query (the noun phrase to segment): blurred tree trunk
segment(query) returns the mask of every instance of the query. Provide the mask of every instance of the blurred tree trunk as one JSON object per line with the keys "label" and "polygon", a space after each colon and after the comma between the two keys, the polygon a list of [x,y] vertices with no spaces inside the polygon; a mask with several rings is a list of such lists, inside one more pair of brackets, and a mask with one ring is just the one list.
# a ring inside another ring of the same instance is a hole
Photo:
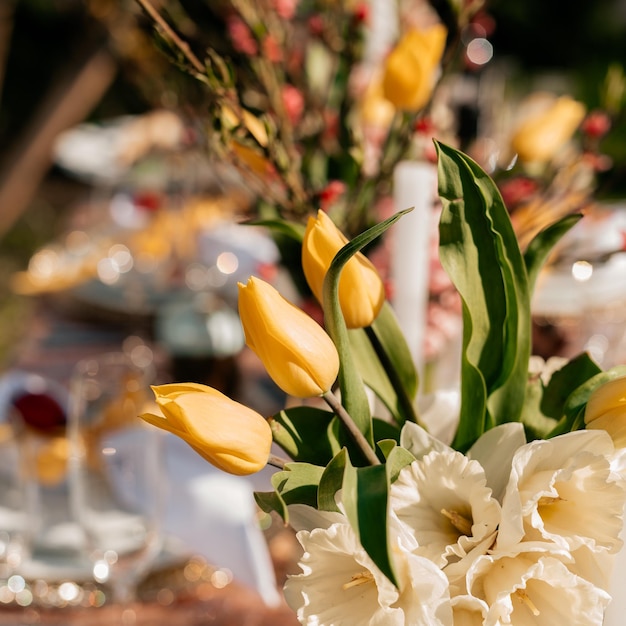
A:
{"label": "blurred tree trunk", "polygon": [[13,29],[15,9],[15,1],[7,0],[4,2],[0,2],[0,103],[2,99],[2,92],[7,61],[9,56],[10,44]]}
{"label": "blurred tree trunk", "polygon": [[[101,42],[86,55],[84,49],[79,51],[80,64],[72,64],[65,74],[59,78],[49,91],[13,149],[7,155],[4,175],[0,180],[0,238],[7,232],[31,202],[43,178],[52,164],[54,143],[59,133],[83,121],[102,98],[114,80],[117,68],[116,60],[108,49],[106,42]],[[4,39],[0,33],[0,43]]]}

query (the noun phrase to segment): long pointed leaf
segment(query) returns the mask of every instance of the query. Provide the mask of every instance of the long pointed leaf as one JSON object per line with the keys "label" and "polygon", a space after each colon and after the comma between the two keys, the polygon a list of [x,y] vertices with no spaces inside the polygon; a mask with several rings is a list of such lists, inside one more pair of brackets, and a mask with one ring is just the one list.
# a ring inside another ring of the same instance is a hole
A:
{"label": "long pointed leaf", "polygon": [[579,214],[567,216],[544,229],[535,236],[528,246],[524,255],[524,259],[527,270],[530,292],[532,293],[538,275],[554,246],[566,232],[570,230],[583,216]]}
{"label": "long pointed leaf", "polygon": [[[461,391],[462,395],[459,433],[454,443],[461,448],[473,443],[472,438],[483,429],[503,422],[519,420],[523,406],[528,362],[530,354],[530,300],[526,270],[509,216],[496,185],[473,160],[453,148],[437,143],[439,159],[439,191],[443,206],[440,224],[440,255],[442,264],[459,292],[464,304],[464,336]],[[476,387],[482,380],[486,391],[485,406]]]}
{"label": "long pointed leaf", "polygon": [[347,244],[337,253],[330,266],[324,279],[323,294],[323,304],[326,329],[336,345],[340,358],[339,382],[341,393],[342,403],[365,437],[373,444],[371,417],[369,407],[369,403],[361,377],[352,357],[348,333],[339,302],[338,289],[341,271],[351,257],[382,234],[403,215],[411,209],[395,214],[386,220],[372,227],[359,235]]}
{"label": "long pointed leaf", "polygon": [[372,466],[360,468],[355,468],[348,464],[345,469],[342,496],[342,501],[345,507],[346,514],[363,547],[376,565],[391,582],[397,586],[397,581],[389,548],[388,525],[388,501],[389,481],[385,465]]}

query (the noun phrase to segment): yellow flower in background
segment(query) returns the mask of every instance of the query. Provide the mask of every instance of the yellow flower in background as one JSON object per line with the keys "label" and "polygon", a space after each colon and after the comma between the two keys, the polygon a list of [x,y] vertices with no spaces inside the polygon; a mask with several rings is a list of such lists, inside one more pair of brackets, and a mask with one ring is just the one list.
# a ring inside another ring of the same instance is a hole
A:
{"label": "yellow flower in background", "polygon": [[250,277],[246,285],[239,283],[239,312],[247,344],[259,357],[271,378],[286,394],[301,398],[320,396],[331,389],[339,371],[339,358],[335,345],[320,325],[300,309],[288,301],[271,285],[255,277]]}
{"label": "yellow flower in background", "polygon": [[139,416],[147,422],[172,433],[185,441],[208,462],[226,472],[237,475],[251,474],[264,468],[269,456],[272,439],[271,429],[267,421],[257,412],[229,398],[217,390],[202,384],[192,383],[175,383],[152,387],[158,407],[163,414],[146,413]]}
{"label": "yellow flower in background", "polygon": [[394,105],[385,97],[382,80],[382,76],[377,73],[368,83],[362,97],[359,102],[360,119],[363,124],[388,129],[392,121],[395,111]]}
{"label": "yellow flower in background", "polygon": [[606,430],[613,440],[615,448],[626,448],[626,377],[620,377],[606,383],[594,391],[590,397],[585,410],[585,424],[587,429],[599,429]]}
{"label": "yellow flower in background", "polygon": [[[348,328],[359,328],[370,326],[379,314],[385,299],[384,285],[375,267],[363,254],[357,253],[347,262],[342,271],[339,283],[339,302]],[[302,267],[309,286],[319,302],[322,302],[323,284],[326,273],[335,255],[348,241],[326,213],[318,211],[317,218],[309,217],[302,246]]]}
{"label": "yellow flower in background", "polygon": [[401,110],[416,111],[424,107],[430,98],[436,79],[438,70],[445,47],[447,34],[446,28],[440,24],[436,24],[427,29],[411,29],[404,35],[386,59],[383,81],[383,94],[396,108]]}
{"label": "yellow flower in background", "polygon": [[68,439],[62,435],[49,438],[43,438],[39,446],[35,445],[36,450],[35,463],[35,474],[37,479],[42,485],[53,486],[60,484],[65,478],[67,474],[69,457],[70,457],[70,445]]}
{"label": "yellow flower in background", "polygon": [[553,100],[547,107],[542,107],[529,115],[517,128],[511,140],[511,147],[517,154],[519,159],[524,162],[546,162],[553,158],[557,153],[571,138],[586,114],[585,105],[567,96],[563,96]]}

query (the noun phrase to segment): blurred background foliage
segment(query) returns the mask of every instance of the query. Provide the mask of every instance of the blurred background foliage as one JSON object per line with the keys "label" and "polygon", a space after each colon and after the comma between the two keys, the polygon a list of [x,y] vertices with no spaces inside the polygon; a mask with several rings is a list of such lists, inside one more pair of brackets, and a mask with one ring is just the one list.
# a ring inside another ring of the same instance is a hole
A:
{"label": "blurred background foliage", "polygon": [[[63,87],[65,77],[72,74],[95,50],[106,49],[115,61],[117,71],[102,96],[87,113],[86,120],[103,120],[122,115],[141,113],[157,107],[193,102],[200,95],[198,84],[175,69],[154,44],[149,23],[134,0],[0,0],[0,186],[6,173],[37,128],[33,121],[45,114],[50,95]],[[489,37],[494,47],[494,60],[507,62],[520,94],[553,81],[564,81],[573,96],[585,102],[589,108],[600,107],[603,82],[611,64],[626,65],[626,0],[571,0],[566,4],[541,0],[488,0],[486,17],[492,27]],[[35,250],[62,229],[66,209],[87,189],[52,166],[42,179],[32,178],[32,198],[27,208],[6,228],[0,230],[0,363],[9,345],[28,319],[23,310],[29,304],[13,300],[7,288],[7,278],[14,269],[24,267]],[[602,148],[613,159],[614,167],[599,188],[614,197],[626,197],[626,141],[626,122],[623,111]],[[430,0],[441,13],[448,0]],[[188,12],[202,3],[182,1]]]}

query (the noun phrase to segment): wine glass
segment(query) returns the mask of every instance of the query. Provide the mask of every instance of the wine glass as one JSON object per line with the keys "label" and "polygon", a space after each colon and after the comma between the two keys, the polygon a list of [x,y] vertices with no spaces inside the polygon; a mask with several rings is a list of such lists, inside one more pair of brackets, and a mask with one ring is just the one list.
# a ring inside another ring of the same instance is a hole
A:
{"label": "wine glass", "polygon": [[113,602],[127,607],[136,599],[137,585],[147,572],[161,548],[161,525],[163,497],[163,467],[160,431],[144,422],[138,417],[144,410],[149,397],[150,374],[146,368],[138,366],[125,353],[109,353],[81,360],[75,367],[70,384],[69,431],[72,448],[70,482],[72,509],[84,536],[85,547],[90,559],[94,580],[109,585]]}
{"label": "wine glass", "polygon": [[19,571],[19,567],[29,556],[34,530],[33,499],[33,481],[26,468],[19,438],[20,426],[10,420],[0,422],[0,584],[4,585],[12,575]]}

